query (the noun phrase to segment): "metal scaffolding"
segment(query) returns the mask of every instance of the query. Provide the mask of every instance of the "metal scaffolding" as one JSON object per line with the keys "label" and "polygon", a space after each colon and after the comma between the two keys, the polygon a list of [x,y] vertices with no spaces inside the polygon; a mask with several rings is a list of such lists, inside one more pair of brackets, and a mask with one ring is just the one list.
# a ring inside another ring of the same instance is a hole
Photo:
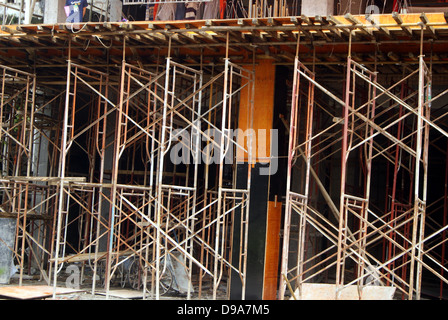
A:
{"label": "metal scaffolding", "polygon": [[[309,284],[332,284],[334,299],[345,299],[347,290],[355,288],[356,298],[363,299],[367,287],[394,287],[395,299],[421,299],[425,278],[437,283],[441,298],[447,283],[446,233],[448,217],[448,136],[445,83],[434,85],[432,65],[436,61],[443,67],[442,43],[446,43],[445,22],[423,14],[406,23],[397,15],[378,18],[378,24],[365,23],[362,17],[239,19],[218,21],[88,24],[78,31],[54,27],[23,26],[3,32],[3,60],[13,64],[26,61],[32,42],[43,52],[53,40],[56,52],[54,69],[48,57],[35,55],[39,70],[57,70],[48,78],[1,65],[0,138],[2,149],[0,187],[0,217],[14,220],[14,245],[8,246],[19,269],[19,284],[35,269],[54,290],[64,282],[72,263],[79,271],[81,285],[109,295],[116,286],[132,288],[148,299],[158,299],[173,287],[188,298],[229,298],[232,285],[246,297],[250,196],[254,154],[252,149],[256,59],[276,59],[277,64],[293,64],[292,97],[287,103],[290,113],[283,232],[277,241],[283,245],[280,272],[279,299],[304,297]],[[391,50],[370,52],[373,39],[379,43],[385,38],[384,46],[393,51],[399,38],[420,49],[420,55],[400,52],[408,61],[400,65]],[[430,169],[442,169],[438,183],[445,182],[440,191],[431,195]],[[16,57],[4,42],[9,39],[16,40]],[[381,71],[390,68],[398,72],[385,76]],[[266,16],[253,8],[250,16]],[[269,179],[268,198],[275,191]],[[437,41],[428,42],[425,35],[432,35]],[[329,70],[336,71],[329,76],[322,73]]]}
{"label": "metal scaffolding", "polygon": [[22,284],[24,272],[28,272],[32,266],[40,270],[41,277],[48,281],[48,274],[46,270],[46,259],[49,253],[46,246],[47,237],[51,230],[51,216],[49,212],[54,205],[55,187],[49,184],[45,184],[41,182],[52,179],[39,177],[38,163],[40,151],[39,146],[42,140],[49,141],[52,128],[43,121],[45,104],[39,107],[35,104],[36,94],[36,80],[35,75],[5,66],[0,66],[2,82],[0,96],[0,117],[2,124],[0,131],[0,139],[2,147],[2,157],[1,161],[2,175],[0,191],[2,199],[0,210],[3,217],[14,221],[15,229],[15,238],[14,245],[10,248],[19,269],[19,283]]}
{"label": "metal scaffolding", "polygon": [[[27,215],[39,209],[54,223],[43,231],[46,243],[36,241],[51,263],[39,265],[47,283],[56,288],[64,278],[62,270],[72,263],[81,264],[81,280],[91,279],[92,294],[104,287],[107,296],[113,285],[129,286],[142,291],[143,297],[158,298],[170,288],[182,285],[175,284],[174,265],[180,266],[188,281],[185,290],[189,300],[195,291],[200,296],[208,291],[214,299],[222,297],[222,287],[228,285],[224,293],[229,298],[231,273],[236,273],[240,279],[244,298],[246,279],[250,170],[243,176],[236,171],[237,148],[250,158],[251,151],[237,134],[240,95],[243,90],[253,92],[253,72],[226,60],[221,72],[204,75],[203,70],[184,66],[167,57],[166,64],[150,71],[123,61],[120,70],[120,81],[112,85],[107,73],[82,66],[68,59],[66,91],[52,99],[53,104],[60,100],[60,120],[58,128],[48,144],[57,155],[55,176],[35,178],[25,171],[25,177],[21,177],[18,170],[2,184],[5,211],[18,212],[17,237],[15,250],[22,265],[24,253]],[[33,114],[11,122],[11,127],[1,132],[7,137],[14,155],[28,155],[33,140],[25,126],[33,122]],[[26,163],[21,156],[12,168],[19,170]],[[2,107],[2,111],[13,117],[18,109]],[[253,108],[248,108],[246,119],[250,121]],[[25,201],[30,198],[41,199],[40,203]],[[238,251],[238,260],[231,254]],[[8,83],[4,76],[3,87]]]}
{"label": "metal scaffolding", "polygon": [[[355,62],[349,54],[346,67],[347,72],[343,98],[336,95],[315,81],[315,74],[309,70],[296,58],[294,72],[293,95],[290,123],[290,132],[282,266],[283,280],[280,287],[280,297],[284,299],[287,286],[295,298],[302,298],[304,283],[334,283],[334,298],[339,299],[345,288],[356,286],[359,298],[362,299],[363,288],[372,284],[395,287],[399,296],[409,299],[421,298],[422,273],[429,272],[441,281],[441,289],[447,281],[444,255],[437,248],[444,244],[446,226],[431,220],[431,233],[425,232],[427,227],[428,151],[431,143],[429,138],[430,128],[446,138],[446,132],[430,117],[431,103],[444,95],[445,90],[433,98],[431,91],[431,72],[421,53],[417,70],[407,70],[402,79],[387,87],[379,83],[377,72]],[[326,108],[325,112],[332,123],[325,122],[314,116],[323,108],[315,98],[315,88],[319,89],[334,108]],[[333,183],[325,182],[326,177],[322,172],[330,169],[325,161],[332,158],[341,161],[340,171],[329,176],[340,183],[339,188]],[[387,185],[386,189],[372,195],[372,186]],[[385,210],[381,209],[378,199],[380,193],[385,195]],[[296,260],[291,261],[292,246],[297,246]],[[386,179],[378,174],[384,167],[388,168]],[[301,131],[301,124],[306,124]]]}

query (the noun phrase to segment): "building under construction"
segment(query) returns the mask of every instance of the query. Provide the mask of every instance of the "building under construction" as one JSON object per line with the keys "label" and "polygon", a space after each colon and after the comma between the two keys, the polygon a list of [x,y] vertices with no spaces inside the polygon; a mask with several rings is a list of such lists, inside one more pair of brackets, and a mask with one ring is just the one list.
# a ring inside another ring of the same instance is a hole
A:
{"label": "building under construction", "polygon": [[118,288],[133,290],[145,299],[158,299],[180,292],[185,299],[410,299],[446,299],[448,295],[447,231],[448,219],[448,12],[446,1],[243,0],[153,1],[128,0],[90,1],[82,24],[66,22],[61,0],[29,1],[4,2],[0,38],[0,170],[0,289],[38,282],[53,289],[53,295],[68,282],[94,294],[100,292],[107,296]]}

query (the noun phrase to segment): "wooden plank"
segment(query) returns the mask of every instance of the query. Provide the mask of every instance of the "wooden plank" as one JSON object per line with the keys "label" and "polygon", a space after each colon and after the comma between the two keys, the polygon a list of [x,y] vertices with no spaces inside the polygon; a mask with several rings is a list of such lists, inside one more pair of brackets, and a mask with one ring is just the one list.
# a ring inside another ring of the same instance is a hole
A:
{"label": "wooden plank", "polygon": [[436,37],[435,30],[433,26],[427,25],[431,22],[430,21],[426,15],[425,13],[421,13],[420,18],[426,29],[427,30],[429,31],[431,36]]}
{"label": "wooden plank", "polygon": [[277,282],[280,251],[280,235],[281,223],[282,203],[280,202],[268,201],[267,219],[266,236],[265,259],[263,289],[263,300],[273,300],[277,299],[278,280]]}
{"label": "wooden plank", "polygon": [[[358,292],[358,287],[355,285],[351,285],[341,290],[340,293],[339,300],[387,300],[392,300],[395,292],[396,288],[391,286],[365,286],[362,290],[361,299],[360,298]],[[301,300],[335,300],[336,294],[336,284],[314,283],[304,283],[302,286],[302,291]],[[297,299],[300,299],[298,288],[294,294]]]}
{"label": "wooden plank", "polygon": [[76,182],[85,182],[87,178],[83,177],[65,177],[61,179],[62,178],[56,177],[40,177],[28,176],[30,177],[24,176],[7,176],[3,178],[14,181],[34,182],[32,181],[40,182],[59,183],[62,179],[65,183]]}
{"label": "wooden plank", "polygon": [[[58,263],[62,263],[65,262],[69,263],[78,262],[82,262],[90,260],[92,260],[95,258],[95,254],[96,253],[93,252],[89,253],[80,253],[68,255],[64,257],[58,258]],[[127,256],[133,253],[130,249],[125,251],[120,251],[118,254],[120,257],[123,256]],[[100,260],[106,257],[107,253],[106,251],[100,251],[99,253],[98,251],[98,256],[97,260]],[[55,260],[56,259],[52,258],[48,260],[51,262],[54,262]],[[112,256],[116,257],[117,253],[113,252]]]}
{"label": "wooden plank", "polygon": [[[139,299],[143,298],[143,294],[142,291],[132,290],[122,289],[118,289],[120,290],[109,290],[109,296],[126,299]],[[97,292],[97,294],[102,295],[106,295],[106,292]]]}
{"label": "wooden plank", "polygon": [[[33,210],[33,212],[27,212],[27,219],[44,220],[49,220],[53,219],[53,215],[40,214],[36,214]],[[17,212],[6,212],[2,211],[4,212],[0,212],[0,217],[3,218],[17,218],[18,214]]]}
{"label": "wooden plank", "polygon": [[1,31],[3,31],[9,33],[13,35],[15,34],[19,34],[21,32],[11,27],[6,26],[2,26],[0,27]]}
{"label": "wooden plank", "polygon": [[[252,147],[252,156],[257,162],[268,163],[270,155],[270,129],[272,128],[273,118],[274,89],[273,82],[275,78],[275,69],[274,60],[270,59],[259,59],[255,67],[255,74],[253,128],[256,134]],[[250,93],[247,86],[241,91],[240,102],[240,110],[239,117],[240,129],[246,130],[247,118],[249,105],[247,103],[251,97],[246,96]],[[248,161],[247,154],[241,148],[237,148],[237,159],[240,161]],[[243,145],[247,148],[247,141],[244,141],[244,133],[238,136],[238,144]],[[259,138],[259,133],[264,133],[260,129],[266,133],[266,142]],[[242,79],[242,85],[246,84],[246,79]]]}
{"label": "wooden plank", "polygon": [[17,26],[16,29],[17,31],[22,32],[28,34],[35,34],[36,32],[37,31],[33,28],[29,28],[28,26],[23,26],[23,25],[21,26]]}
{"label": "wooden plank", "polygon": [[[70,255],[67,256],[62,258],[58,258],[58,263],[62,263],[66,262],[70,263],[77,262],[82,262],[90,260],[94,260],[95,256],[95,255],[94,251],[90,253],[82,253]],[[107,252],[98,252],[98,261],[106,256]],[[54,262],[55,260],[56,259],[52,258],[48,260],[51,262]]]}
{"label": "wooden plank", "polygon": [[403,22],[403,20],[400,15],[396,12],[393,12],[392,15],[393,18],[397,24],[401,27],[405,34],[411,37],[412,37],[412,30],[408,27],[406,27],[402,26]]}
{"label": "wooden plank", "polygon": [[[31,299],[36,299],[48,297],[53,295],[53,287],[44,285],[38,285],[34,286],[8,286],[0,287],[0,296],[7,297],[13,299],[24,299],[22,300]],[[81,292],[85,290],[74,289],[70,288],[66,288],[56,287],[56,294],[64,294],[76,292]]]}

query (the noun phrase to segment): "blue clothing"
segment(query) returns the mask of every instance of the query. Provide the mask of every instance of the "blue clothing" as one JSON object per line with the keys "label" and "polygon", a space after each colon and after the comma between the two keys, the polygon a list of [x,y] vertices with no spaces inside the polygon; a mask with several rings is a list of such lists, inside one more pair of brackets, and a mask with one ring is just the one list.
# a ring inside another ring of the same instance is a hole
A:
{"label": "blue clothing", "polygon": [[65,6],[69,6],[70,8],[70,13],[68,17],[67,18],[66,22],[77,23],[82,22],[83,20],[83,11],[88,5],[87,0],[66,0]]}

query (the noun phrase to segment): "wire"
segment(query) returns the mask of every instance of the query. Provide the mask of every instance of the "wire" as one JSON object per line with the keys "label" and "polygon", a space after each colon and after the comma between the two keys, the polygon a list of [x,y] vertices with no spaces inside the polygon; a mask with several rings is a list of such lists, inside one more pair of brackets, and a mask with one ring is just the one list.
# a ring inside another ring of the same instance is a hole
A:
{"label": "wire", "polygon": [[97,39],[103,46],[104,47],[108,49],[111,48],[112,44],[112,40],[111,40],[109,45],[105,45],[102,40],[101,40],[99,36],[95,35],[95,36]]}
{"label": "wire", "polygon": [[77,31],[74,30],[73,27],[75,23],[71,23],[70,25],[72,33],[78,33],[82,31],[88,23],[87,21],[82,27],[80,27],[82,28]]}
{"label": "wire", "polygon": [[87,50],[90,44],[90,38],[87,42],[87,43],[83,49],[85,52]]}

